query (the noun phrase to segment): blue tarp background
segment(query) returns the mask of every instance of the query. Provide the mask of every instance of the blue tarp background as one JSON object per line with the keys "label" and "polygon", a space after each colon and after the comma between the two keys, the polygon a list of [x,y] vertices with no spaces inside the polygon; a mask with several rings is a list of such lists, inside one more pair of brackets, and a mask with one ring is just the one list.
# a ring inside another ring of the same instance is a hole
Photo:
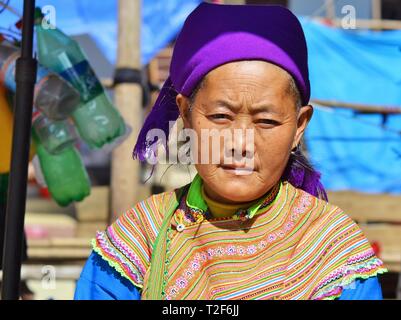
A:
{"label": "blue tarp background", "polygon": [[[401,116],[390,116],[385,124],[386,128],[382,128],[382,117],[378,115],[355,115],[351,110],[325,109],[316,106],[314,115],[306,134],[306,141],[310,156],[316,167],[322,172],[324,185],[330,190],[344,190],[349,189],[368,192],[382,192],[401,193],[401,135]],[[401,31],[373,32],[335,29],[302,19],[304,29],[308,43],[310,74],[313,98],[359,103],[401,106]],[[115,63],[117,40],[117,1],[113,0],[95,1],[91,0],[37,0],[38,5],[53,4],[56,9],[57,26],[69,35],[87,33],[91,35],[111,63]],[[200,1],[196,0],[143,0],[142,21],[142,63],[145,64],[177,34],[185,18]],[[7,27],[15,22],[16,17],[5,11],[0,17],[0,26]],[[11,0],[10,5],[21,10],[23,0]]]}
{"label": "blue tarp background", "polygon": [[[47,5],[54,5],[56,12],[56,26],[69,35],[74,35],[86,33],[91,36],[110,62],[114,64],[116,60],[118,27],[117,20],[117,0],[103,0],[99,1],[91,0],[37,0],[36,5],[41,7]],[[186,17],[202,0],[142,0],[141,56],[142,62],[144,64],[148,63],[157,52],[162,49],[174,38],[181,28]],[[0,16],[0,27],[8,27],[14,24],[18,18],[8,11],[4,11]],[[10,0],[10,5],[22,14],[23,0]]]}
{"label": "blue tarp background", "polygon": [[[351,110],[315,108],[315,113],[306,134],[306,142],[311,157],[317,168],[322,172],[324,185],[331,190],[343,190],[350,189],[375,193],[382,192],[401,193],[401,121],[401,116],[390,116],[385,124],[386,129],[381,128],[383,117],[379,115],[355,115]],[[376,32],[372,31],[353,31],[327,27],[304,19],[303,26],[308,43],[310,76],[313,98],[359,103],[395,106],[401,106],[401,31]]]}

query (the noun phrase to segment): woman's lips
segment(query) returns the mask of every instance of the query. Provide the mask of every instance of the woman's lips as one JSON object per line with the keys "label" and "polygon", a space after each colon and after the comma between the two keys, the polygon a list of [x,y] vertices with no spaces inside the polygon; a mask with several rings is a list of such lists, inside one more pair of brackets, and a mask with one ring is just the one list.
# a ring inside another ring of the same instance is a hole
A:
{"label": "woman's lips", "polygon": [[220,168],[229,173],[231,173],[237,175],[249,175],[253,173],[254,172],[254,168],[250,167],[239,166],[231,165],[220,165]]}

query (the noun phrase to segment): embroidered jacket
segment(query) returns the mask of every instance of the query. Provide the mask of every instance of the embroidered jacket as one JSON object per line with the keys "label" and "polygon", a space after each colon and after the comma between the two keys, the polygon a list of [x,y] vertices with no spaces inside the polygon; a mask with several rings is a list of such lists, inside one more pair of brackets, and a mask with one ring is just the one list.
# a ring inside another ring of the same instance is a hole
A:
{"label": "embroidered jacket", "polygon": [[[93,242],[94,250],[123,276],[141,289],[141,299],[333,299],[340,296],[344,288],[359,278],[366,279],[387,271],[356,223],[337,207],[294,187],[287,182],[280,182],[275,189],[250,208],[237,212],[234,216],[226,218],[212,218],[200,192],[202,181],[198,175],[191,184],[174,191],[152,196],[125,213],[103,232],[99,232]],[[157,239],[165,223],[165,246]],[[156,285],[160,291],[160,296],[153,294],[150,288]],[[171,218],[166,219],[167,213],[172,208]],[[159,273],[151,272],[156,267],[161,269]],[[183,195],[176,199],[180,191]]]}

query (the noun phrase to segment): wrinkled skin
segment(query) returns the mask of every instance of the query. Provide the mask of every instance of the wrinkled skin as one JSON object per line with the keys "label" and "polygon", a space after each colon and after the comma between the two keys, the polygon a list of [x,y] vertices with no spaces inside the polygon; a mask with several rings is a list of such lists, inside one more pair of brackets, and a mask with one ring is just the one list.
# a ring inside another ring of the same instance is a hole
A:
{"label": "wrinkled skin", "polygon": [[[191,99],[178,93],[176,100],[185,128],[192,128],[197,134],[199,146],[203,143],[200,129],[232,130],[237,129],[253,129],[254,137],[253,150],[248,150],[250,147],[245,138],[245,133],[237,137],[234,144],[222,144],[219,151],[220,164],[214,164],[209,161],[205,164],[195,164],[197,170],[204,182],[205,191],[209,197],[222,203],[231,204],[248,202],[258,199],[268,192],[280,179],[284,171],[291,152],[300,142],[302,136],[313,113],[313,108],[309,105],[297,108],[294,96],[289,93],[289,74],[281,68],[267,62],[254,60],[228,63],[218,67],[207,74],[191,105]],[[231,165],[224,164],[223,156],[235,154],[242,155],[243,159],[236,159]],[[253,167],[247,166],[243,160],[253,156]],[[200,159],[202,150],[198,147],[195,151]],[[240,171],[246,166],[247,171]]]}

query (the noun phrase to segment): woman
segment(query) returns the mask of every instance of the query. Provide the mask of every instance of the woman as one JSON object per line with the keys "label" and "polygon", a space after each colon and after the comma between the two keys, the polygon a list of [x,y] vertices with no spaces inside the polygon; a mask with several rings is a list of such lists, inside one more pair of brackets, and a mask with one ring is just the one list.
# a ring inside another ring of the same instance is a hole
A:
{"label": "woman", "polygon": [[[168,134],[169,122],[181,117],[185,128],[195,133],[191,146],[191,157],[199,159],[195,164],[198,173],[190,185],[146,199],[124,214],[104,232],[99,232],[93,243],[93,251],[84,268],[76,290],[76,299],[382,299],[377,275],[386,271],[357,225],[340,209],[326,202],[326,194],[319,180],[319,174],[312,169],[299,150],[301,139],[314,110],[309,104],[310,90],[305,39],[299,21],[289,10],[278,6],[251,6],[217,5],[203,3],[196,8],[187,19],[176,42],[170,69],[170,75],[140,133],[134,153],[142,161],[155,157],[156,141],[147,134],[153,129],[159,129]],[[204,136],[201,131],[233,133],[233,140],[219,138],[220,144],[213,146],[212,135]],[[251,139],[245,134],[247,130],[251,132]],[[218,161],[212,161],[217,152]]]}

